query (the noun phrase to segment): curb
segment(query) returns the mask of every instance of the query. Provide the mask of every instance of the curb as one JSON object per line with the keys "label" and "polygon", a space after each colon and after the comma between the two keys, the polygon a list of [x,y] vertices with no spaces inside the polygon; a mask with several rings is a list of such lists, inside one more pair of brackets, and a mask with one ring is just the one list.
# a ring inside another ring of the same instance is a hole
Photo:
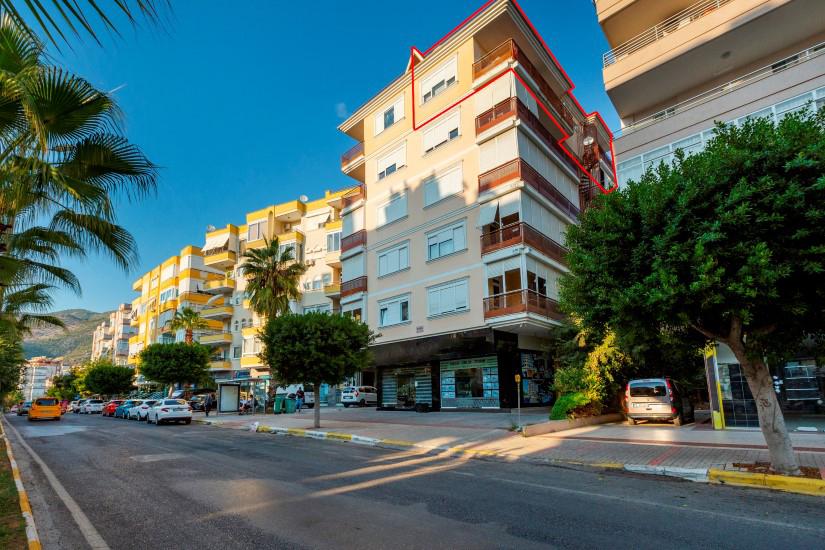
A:
{"label": "curb", "polygon": [[816,496],[825,496],[825,480],[820,480],[778,475],[709,469],[708,474],[709,480],[715,483],[772,489],[787,492]]}
{"label": "curb", "polygon": [[27,494],[23,485],[21,476],[12,452],[11,443],[6,435],[2,425],[4,421],[0,420],[0,436],[5,441],[5,445],[13,476],[19,496],[20,508],[26,524],[26,533],[29,550],[39,550],[42,548]]}

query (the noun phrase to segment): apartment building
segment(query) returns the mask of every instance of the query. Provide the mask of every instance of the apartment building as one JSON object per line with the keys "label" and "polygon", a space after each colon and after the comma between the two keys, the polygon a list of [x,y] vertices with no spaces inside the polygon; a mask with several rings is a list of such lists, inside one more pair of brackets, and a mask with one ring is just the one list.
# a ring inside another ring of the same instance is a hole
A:
{"label": "apartment building", "polygon": [[515,1],[494,0],[430,49],[398,61],[404,72],[370,99],[338,127],[358,143],[342,156],[342,171],[360,184],[343,200],[341,254],[341,312],[365,321],[378,335],[373,349],[380,405],[385,408],[429,407],[438,410],[515,408],[519,395],[524,406],[548,404],[552,377],[544,355],[546,331],[562,317],[557,308],[558,277],[565,272],[564,228],[574,223],[598,186],[613,186],[610,134],[597,115],[585,113],[570,93],[572,84]]}
{"label": "apartment building", "polygon": [[128,364],[129,348],[129,340],[136,332],[136,328],[131,326],[132,314],[132,307],[130,303],[119,304],[118,309],[111,313],[109,319],[102,322],[94,329],[93,336],[91,358],[93,360],[104,358],[110,359],[114,364],[124,366]]}
{"label": "apartment building", "polygon": [[20,387],[24,400],[31,401],[46,394],[51,385],[52,378],[61,375],[67,370],[62,357],[58,357],[52,358],[44,356],[38,356],[27,360],[26,364],[21,373]]}
{"label": "apartment building", "polygon": [[[614,144],[617,160],[619,184],[638,178],[647,168],[672,161],[676,149],[689,154],[702,150],[716,122],[738,123],[753,117],[766,117],[775,120],[795,111],[825,106],[825,2],[808,0],[594,0],[598,19],[611,48],[602,58],[605,88],[621,119],[622,127]],[[706,358],[709,386],[716,427],[733,426],[758,426],[755,404],[732,353],[722,345]],[[772,366],[778,395],[786,413],[825,412],[825,369],[804,351],[793,363]]]}

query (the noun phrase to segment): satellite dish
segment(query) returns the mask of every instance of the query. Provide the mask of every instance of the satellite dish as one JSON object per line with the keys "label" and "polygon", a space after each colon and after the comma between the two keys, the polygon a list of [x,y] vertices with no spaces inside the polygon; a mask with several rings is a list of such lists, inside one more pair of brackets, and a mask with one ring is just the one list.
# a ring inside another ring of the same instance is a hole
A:
{"label": "satellite dish", "polygon": [[300,202],[304,202],[304,203],[308,201],[308,197],[307,196],[302,194],[301,196],[300,194],[299,200]]}
{"label": "satellite dish", "polygon": [[213,225],[207,225],[206,230],[208,232],[212,232],[216,231],[216,227]]}

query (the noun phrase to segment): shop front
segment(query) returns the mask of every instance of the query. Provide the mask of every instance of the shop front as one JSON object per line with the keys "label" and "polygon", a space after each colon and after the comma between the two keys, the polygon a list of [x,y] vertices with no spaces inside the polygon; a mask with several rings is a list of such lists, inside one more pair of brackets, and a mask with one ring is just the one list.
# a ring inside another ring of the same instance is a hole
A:
{"label": "shop front", "polygon": [[552,386],[553,380],[553,374],[545,353],[534,351],[520,351],[521,365],[521,403],[522,407],[541,406],[548,406],[552,404],[553,398]]}
{"label": "shop front", "polygon": [[500,409],[500,396],[499,373],[497,357],[493,356],[442,361],[440,365],[440,377],[441,409]]}

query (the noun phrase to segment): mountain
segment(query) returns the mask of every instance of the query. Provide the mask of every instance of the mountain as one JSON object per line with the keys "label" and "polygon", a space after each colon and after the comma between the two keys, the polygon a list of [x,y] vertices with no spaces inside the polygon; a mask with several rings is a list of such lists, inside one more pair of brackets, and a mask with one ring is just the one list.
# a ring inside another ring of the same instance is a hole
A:
{"label": "mountain", "polygon": [[99,313],[81,309],[70,309],[52,313],[66,324],[66,330],[55,327],[33,329],[32,335],[26,338],[23,345],[24,351],[27,358],[38,356],[64,356],[66,364],[73,365],[82,363],[89,360],[91,354],[92,338],[95,327],[109,318],[110,312]]}

